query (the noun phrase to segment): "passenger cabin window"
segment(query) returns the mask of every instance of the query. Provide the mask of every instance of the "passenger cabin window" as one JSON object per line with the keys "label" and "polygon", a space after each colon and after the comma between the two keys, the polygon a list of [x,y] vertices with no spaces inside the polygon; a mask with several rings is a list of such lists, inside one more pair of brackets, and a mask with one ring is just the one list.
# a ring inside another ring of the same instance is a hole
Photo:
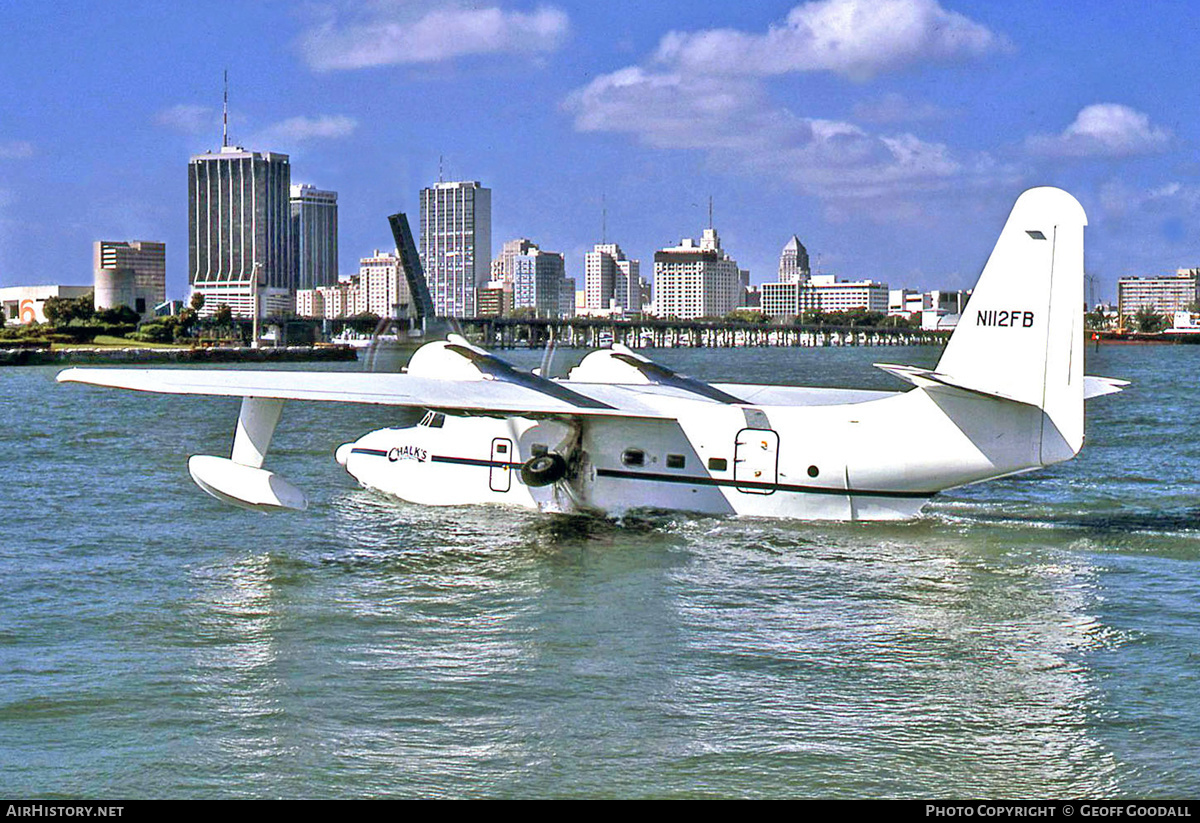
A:
{"label": "passenger cabin window", "polygon": [[708,459],[708,466],[709,470],[718,471],[727,471],[727,458],[721,458],[713,457]]}
{"label": "passenger cabin window", "polygon": [[668,454],[666,458],[666,466],[670,469],[681,469],[685,467],[686,463],[686,459],[684,455],[674,454]]}
{"label": "passenger cabin window", "polygon": [[643,466],[645,462],[645,453],[641,449],[629,448],[622,453],[622,463],[627,466]]}

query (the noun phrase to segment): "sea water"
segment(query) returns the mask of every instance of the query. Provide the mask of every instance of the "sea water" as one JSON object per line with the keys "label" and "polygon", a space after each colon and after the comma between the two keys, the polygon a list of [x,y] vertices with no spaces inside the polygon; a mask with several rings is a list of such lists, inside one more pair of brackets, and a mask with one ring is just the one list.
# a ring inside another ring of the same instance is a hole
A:
{"label": "sea water", "polygon": [[[55,368],[0,369],[0,793],[44,797],[891,797],[1198,796],[1200,789],[1200,432],[1196,401],[1200,346],[1106,347],[1088,353],[1088,372],[1134,381],[1123,394],[1088,401],[1087,444],[1079,458],[1048,470],[945,493],[915,523],[834,524],[654,514],[614,522],[489,507],[414,506],[359,488],[332,459],[334,447],[391,422],[386,408],[317,403],[288,403],[267,464],[309,493],[309,511],[266,516],[226,507],[194,487],[185,469],[188,454],[227,454],[239,401],[143,394],[54,383]],[[940,351],[929,348],[667,350],[648,353],[678,371],[709,380],[902,389],[872,361],[933,365]],[[540,351],[505,354],[526,368],[539,364]]]}

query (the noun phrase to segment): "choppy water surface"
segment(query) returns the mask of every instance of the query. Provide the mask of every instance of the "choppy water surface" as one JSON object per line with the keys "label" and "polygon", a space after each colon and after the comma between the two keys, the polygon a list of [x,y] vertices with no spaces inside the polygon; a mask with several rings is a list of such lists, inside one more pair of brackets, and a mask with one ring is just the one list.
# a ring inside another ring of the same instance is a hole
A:
{"label": "choppy water surface", "polygon": [[[1195,379],[1200,347],[1112,347],[1089,353],[1089,372],[1135,380],[1125,394],[1090,401],[1085,453],[1053,470],[945,494],[922,521],[904,524],[811,524],[666,515],[613,523],[491,508],[423,509],[358,489],[331,458],[334,446],[389,421],[386,409],[295,403],[286,408],[269,464],[310,493],[308,513],[266,516],[226,508],[192,486],[185,455],[228,450],[237,401],[155,396],[53,384],[54,369],[0,369],[0,791],[9,795],[203,797],[342,796],[1195,796],[1200,793],[1200,493]],[[932,365],[939,352],[929,349],[659,351],[655,356],[678,370],[707,379],[900,388],[868,365],[875,360]]]}

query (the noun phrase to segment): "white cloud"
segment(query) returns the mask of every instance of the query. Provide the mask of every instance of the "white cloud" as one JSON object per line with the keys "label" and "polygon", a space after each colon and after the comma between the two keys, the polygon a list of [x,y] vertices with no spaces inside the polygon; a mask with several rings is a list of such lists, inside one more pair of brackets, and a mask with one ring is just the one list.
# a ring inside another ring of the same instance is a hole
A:
{"label": "white cloud", "polygon": [[354,69],[374,66],[438,62],[468,55],[489,54],[537,54],[555,51],[563,45],[569,32],[569,20],[566,12],[545,5],[529,13],[502,10],[498,7],[474,8],[446,5],[425,12],[405,4],[383,4],[372,6],[365,15],[350,22],[328,19],[307,31],[301,38],[300,48],[308,64],[316,70]]}
{"label": "white cloud", "polygon": [[599,77],[570,96],[564,106],[575,115],[575,125],[579,131],[628,133],[646,145],[667,149],[700,149],[707,153],[714,168],[754,174],[790,183],[806,193],[825,198],[862,197],[947,187],[968,172],[993,172],[984,158],[967,162],[954,157],[946,146],[923,141],[911,134],[874,135],[851,123],[798,116],[783,108],[772,105],[758,81],[746,78],[689,77],[680,73],[655,73],[635,66]]}
{"label": "white cloud", "polygon": [[[571,94],[564,103],[579,131],[624,133],[657,148],[703,150],[714,167],[789,183],[804,192],[824,198],[859,198],[947,188],[968,179],[981,180],[1010,175],[985,157],[957,158],[945,145],[925,141],[910,133],[872,134],[855,124],[799,115],[769,99],[765,77],[786,73],[831,71],[856,78],[922,61],[974,57],[1007,47],[1005,39],[961,15],[944,10],[935,0],[819,0],[794,7],[783,25],[770,27],[764,35],[722,30],[666,34],[649,62],[603,75]],[[912,105],[896,94],[884,99],[865,120],[889,123],[944,115],[934,107]]]}
{"label": "white cloud", "polygon": [[248,142],[249,145],[269,146],[273,144],[293,145],[311,140],[334,139],[344,138],[352,134],[357,128],[358,122],[353,118],[342,115],[321,115],[313,117],[300,116],[287,119],[271,125],[255,134]]}
{"label": "white cloud", "polygon": [[794,7],[781,25],[771,26],[764,35],[728,29],[717,29],[691,33],[671,32],[661,40],[655,59],[690,71],[714,74],[772,75],[807,71],[830,71],[858,79],[920,62],[977,57],[1008,48],[1006,39],[960,14],[943,9],[936,0],[817,0]]}
{"label": "white cloud", "polygon": [[1170,130],[1152,125],[1148,116],[1127,106],[1113,103],[1102,103],[1088,106],[1081,110],[1073,122],[1059,135],[1036,135],[1027,139],[1026,146],[1032,153],[1060,157],[1119,157],[1158,152],[1167,148],[1172,138]]}
{"label": "white cloud", "polygon": [[217,122],[216,110],[211,107],[193,104],[178,104],[158,112],[154,117],[155,124],[173,131],[185,134],[199,134],[211,130]]}
{"label": "white cloud", "polygon": [[0,141],[0,159],[25,159],[33,156],[34,152],[33,144],[28,141],[18,140]]}

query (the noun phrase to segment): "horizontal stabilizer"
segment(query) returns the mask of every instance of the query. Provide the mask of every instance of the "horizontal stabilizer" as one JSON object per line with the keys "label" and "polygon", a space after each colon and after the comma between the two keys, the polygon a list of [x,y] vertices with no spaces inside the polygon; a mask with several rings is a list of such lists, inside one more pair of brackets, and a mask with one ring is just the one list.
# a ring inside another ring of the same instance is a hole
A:
{"label": "horizontal stabilizer", "polygon": [[972,393],[1020,403],[1026,403],[1003,392],[987,386],[974,384],[942,373],[916,367],[902,365],[875,363],[876,367],[918,387],[944,386],[958,389]]}
{"label": "horizontal stabilizer", "polygon": [[[876,367],[916,386],[925,387],[936,385],[946,386],[977,394],[1018,402],[1022,402],[1001,392],[981,385],[977,385],[934,371],[911,366],[876,363]],[[1089,399],[1122,391],[1131,381],[1095,376],[1084,376],[1084,399]]]}
{"label": "horizontal stabilizer", "polygon": [[1130,381],[1089,375],[1084,377],[1084,400],[1100,396],[1117,393],[1121,391],[1130,384]]}

